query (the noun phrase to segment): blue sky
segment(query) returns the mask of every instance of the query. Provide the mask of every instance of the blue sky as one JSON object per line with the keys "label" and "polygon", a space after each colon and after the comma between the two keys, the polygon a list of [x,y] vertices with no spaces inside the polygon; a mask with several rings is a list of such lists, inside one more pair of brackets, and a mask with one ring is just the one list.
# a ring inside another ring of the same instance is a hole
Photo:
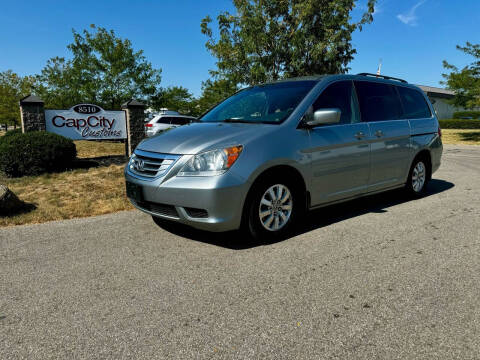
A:
{"label": "blue sky", "polygon": [[[215,67],[215,61],[204,47],[206,39],[200,32],[200,21],[206,15],[216,16],[220,11],[233,10],[231,0],[166,0],[108,1],[104,0],[62,1],[45,0],[39,1],[2,1],[0,7],[0,71],[10,69],[22,75],[39,73],[51,56],[69,56],[66,46],[72,39],[71,29],[81,30],[93,24],[115,30],[118,36],[129,38],[135,49],[143,49],[147,58],[156,68],[162,68],[162,86],[179,85],[186,87],[196,95],[200,94],[202,81],[208,78],[208,70]],[[463,44],[468,41],[480,44],[480,0],[379,0],[373,23],[364,27],[363,32],[355,32],[352,43],[358,52],[350,65],[352,73],[376,71],[379,59],[383,61],[382,73],[403,78],[413,83],[438,86],[443,70],[441,61],[445,59],[459,66],[467,65],[472,60],[455,49],[456,44]],[[366,0],[362,0],[353,16],[359,16],[362,7]]]}

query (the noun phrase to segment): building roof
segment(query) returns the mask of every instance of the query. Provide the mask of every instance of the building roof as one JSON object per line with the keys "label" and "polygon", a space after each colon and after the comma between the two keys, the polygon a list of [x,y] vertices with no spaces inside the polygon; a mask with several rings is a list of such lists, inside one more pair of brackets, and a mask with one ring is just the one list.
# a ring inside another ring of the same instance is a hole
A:
{"label": "building roof", "polygon": [[121,105],[122,109],[124,109],[128,107],[144,107],[146,106],[142,103],[134,99],[132,99]]}
{"label": "building roof", "polygon": [[417,85],[420,89],[421,88],[428,96],[446,98],[450,98],[454,97],[455,93],[454,91],[442,88],[434,87],[431,86]]}
{"label": "building roof", "polygon": [[45,103],[39,97],[30,94],[30,95],[27,96],[19,100],[21,104],[26,103],[41,104]]}

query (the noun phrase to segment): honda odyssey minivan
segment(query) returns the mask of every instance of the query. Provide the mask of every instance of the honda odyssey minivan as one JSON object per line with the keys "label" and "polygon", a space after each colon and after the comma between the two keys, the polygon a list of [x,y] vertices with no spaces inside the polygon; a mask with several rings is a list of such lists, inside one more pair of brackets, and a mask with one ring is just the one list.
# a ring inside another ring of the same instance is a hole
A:
{"label": "honda odyssey minivan", "polygon": [[140,142],[125,169],[127,195],[135,207],[151,215],[157,223],[176,222],[211,231],[224,231],[243,228],[256,238],[273,238],[286,235],[308,210],[380,192],[402,187],[413,196],[422,196],[432,175],[440,166],[442,151],[441,132],[435,113],[429,100],[419,88],[400,79],[363,73],[358,75],[334,75],[297,78],[245,88],[214,107],[195,122]]}

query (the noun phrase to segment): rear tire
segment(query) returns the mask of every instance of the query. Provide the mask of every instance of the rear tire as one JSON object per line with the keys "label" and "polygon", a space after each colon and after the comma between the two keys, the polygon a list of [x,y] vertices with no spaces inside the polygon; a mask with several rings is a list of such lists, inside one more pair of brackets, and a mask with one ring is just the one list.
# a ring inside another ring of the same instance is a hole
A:
{"label": "rear tire", "polygon": [[288,236],[299,222],[300,215],[304,212],[304,203],[302,200],[302,193],[294,182],[285,180],[271,178],[265,179],[254,185],[249,195],[245,209],[243,228],[245,232],[256,240],[267,242],[284,239]]}
{"label": "rear tire", "polygon": [[413,162],[410,169],[409,174],[406,185],[405,184],[405,189],[409,195],[417,198],[422,196],[426,193],[426,189],[429,181],[429,162],[423,157],[417,157]]}

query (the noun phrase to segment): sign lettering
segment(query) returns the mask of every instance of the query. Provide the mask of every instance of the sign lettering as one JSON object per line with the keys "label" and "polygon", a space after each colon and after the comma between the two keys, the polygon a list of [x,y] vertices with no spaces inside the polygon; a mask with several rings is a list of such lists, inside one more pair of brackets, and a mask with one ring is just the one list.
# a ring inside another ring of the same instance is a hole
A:
{"label": "sign lettering", "polygon": [[126,123],[124,111],[106,111],[96,105],[88,104],[79,104],[68,110],[45,110],[46,122],[46,130],[76,140],[83,139],[87,140],[122,139],[126,139]]}

